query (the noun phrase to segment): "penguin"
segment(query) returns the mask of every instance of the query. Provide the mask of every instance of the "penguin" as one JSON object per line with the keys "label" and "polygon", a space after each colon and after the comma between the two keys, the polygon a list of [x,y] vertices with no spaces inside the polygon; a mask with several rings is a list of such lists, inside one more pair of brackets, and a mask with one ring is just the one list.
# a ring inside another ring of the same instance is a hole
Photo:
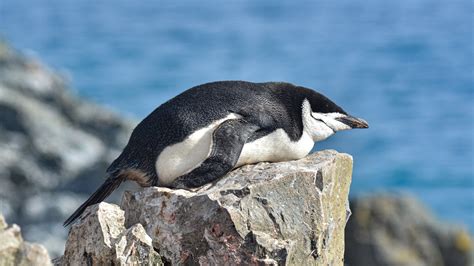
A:
{"label": "penguin", "polygon": [[139,123],[133,131],[128,143],[121,154],[108,167],[106,180],[63,224],[67,226],[76,220],[88,206],[101,202],[107,197],[124,181],[133,180],[143,187],[154,186],[189,189],[195,188],[219,179],[232,170],[243,165],[261,162],[276,162],[300,159],[309,154],[315,143],[329,137],[339,131],[357,128],[368,128],[368,123],[364,120],[350,115],[327,97],[311,89],[282,82],[255,83],[243,81],[219,81],[199,85],[189,89],[161,105]]}

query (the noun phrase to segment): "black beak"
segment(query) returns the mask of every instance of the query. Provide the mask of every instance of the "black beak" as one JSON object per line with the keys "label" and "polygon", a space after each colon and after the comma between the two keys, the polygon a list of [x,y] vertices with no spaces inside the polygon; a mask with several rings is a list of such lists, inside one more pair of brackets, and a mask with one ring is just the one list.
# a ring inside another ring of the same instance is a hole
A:
{"label": "black beak", "polygon": [[367,122],[365,120],[347,115],[347,116],[336,118],[336,120],[345,124],[352,128],[368,128],[369,126]]}

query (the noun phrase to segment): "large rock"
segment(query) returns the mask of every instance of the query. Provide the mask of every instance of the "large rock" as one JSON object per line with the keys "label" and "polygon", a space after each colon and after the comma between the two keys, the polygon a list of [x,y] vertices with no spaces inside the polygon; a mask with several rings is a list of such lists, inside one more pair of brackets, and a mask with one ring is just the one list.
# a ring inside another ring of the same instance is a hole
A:
{"label": "large rock", "polygon": [[133,193],[126,193],[122,201],[122,208],[125,212],[125,226],[129,227],[138,223],[143,225],[147,233],[153,240],[153,245],[165,260],[174,264],[226,265],[263,263],[278,265],[342,265],[344,250],[344,228],[348,217],[347,204],[352,171],[352,156],[334,151],[322,151],[297,161],[277,163],[263,163],[245,166],[234,171],[213,185],[209,185],[196,191],[176,190],[156,187],[152,187]]}
{"label": "large rock", "polygon": [[345,261],[350,265],[428,265],[432,266],[453,265],[459,266],[466,265],[473,265],[473,243],[472,238],[466,230],[459,226],[440,223],[416,200],[410,196],[380,195],[351,200],[351,207],[353,214],[346,228],[346,248]]}
{"label": "large rock", "polygon": [[45,248],[41,245],[25,242],[22,237],[20,227],[14,224],[12,226],[8,226],[5,221],[3,216],[0,213],[0,265],[5,266],[15,265],[26,266],[43,265],[45,266],[52,265],[48,254]]}
{"label": "large rock", "polygon": [[55,265],[162,265],[161,259],[158,253],[153,249],[152,240],[146,233],[142,225],[138,224],[132,225],[127,229],[124,225],[125,220],[124,213],[118,206],[106,203],[101,203],[88,208],[86,212],[82,215],[83,218],[80,222],[73,225],[69,234],[66,244],[66,248],[64,256],[55,261]]}
{"label": "large rock", "polygon": [[133,126],[132,123],[96,105],[83,101],[72,95],[63,79],[36,60],[22,56],[0,42],[0,211],[10,220],[20,225],[25,232],[27,239],[45,244],[53,254],[62,253],[66,232],[60,224],[90,193],[91,187],[98,186],[102,181],[107,166],[125,145]]}

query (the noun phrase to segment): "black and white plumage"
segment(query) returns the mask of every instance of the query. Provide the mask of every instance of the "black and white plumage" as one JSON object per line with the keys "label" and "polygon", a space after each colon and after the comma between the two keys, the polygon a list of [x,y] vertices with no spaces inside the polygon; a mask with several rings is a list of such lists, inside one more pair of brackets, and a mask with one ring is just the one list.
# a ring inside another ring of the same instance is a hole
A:
{"label": "black and white plumage", "polygon": [[354,128],[367,128],[368,124],[363,120],[348,115],[343,109],[321,94],[307,88],[279,82],[255,83],[240,81],[221,81],[195,86],[158,107],[135,128],[127,145],[120,156],[107,169],[108,178],[102,186],[66,220],[65,226],[74,221],[88,206],[102,201],[125,180],[134,180],[142,186],[162,186],[178,188],[191,188],[200,186],[222,177],[233,169],[242,165],[266,161],[274,162],[304,158],[311,150],[315,142],[325,139],[338,131]]}

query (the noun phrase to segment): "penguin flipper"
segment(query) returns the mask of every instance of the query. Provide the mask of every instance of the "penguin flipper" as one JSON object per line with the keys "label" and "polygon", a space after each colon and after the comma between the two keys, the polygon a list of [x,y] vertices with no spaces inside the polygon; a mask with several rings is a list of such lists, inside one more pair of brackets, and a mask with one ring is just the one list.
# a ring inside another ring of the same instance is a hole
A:
{"label": "penguin flipper", "polygon": [[232,119],[225,121],[217,127],[213,133],[212,141],[213,141],[211,152],[209,156],[200,166],[188,173],[177,178],[171,185],[171,187],[180,188],[193,188],[201,186],[211,182],[223,176],[232,170],[236,164],[241,153],[243,147],[247,140],[253,133],[259,129],[257,125],[250,123],[243,119]]}

